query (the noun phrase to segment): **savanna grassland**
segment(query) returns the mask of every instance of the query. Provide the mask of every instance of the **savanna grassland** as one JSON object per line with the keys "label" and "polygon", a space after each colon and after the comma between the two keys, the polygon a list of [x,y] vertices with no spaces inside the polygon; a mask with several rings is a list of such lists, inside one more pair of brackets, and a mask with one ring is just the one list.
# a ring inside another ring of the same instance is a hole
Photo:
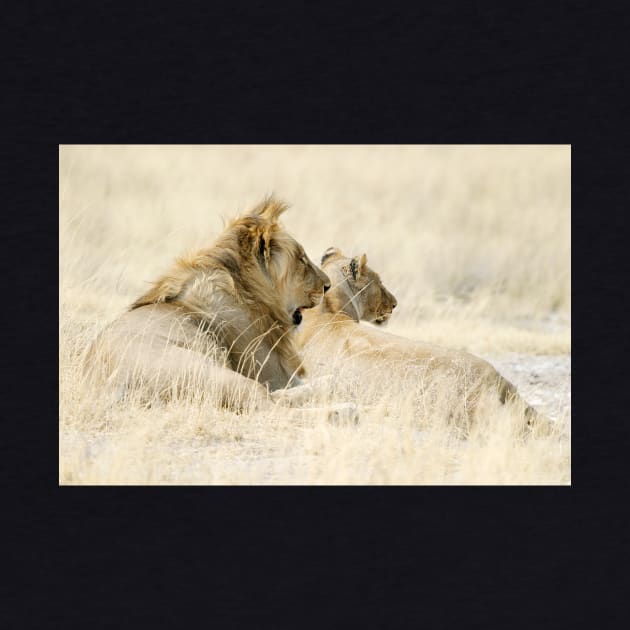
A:
{"label": "savanna grassland", "polygon": [[[570,412],[571,295],[570,192],[571,147],[567,146],[61,146],[59,150],[59,310],[59,483],[63,484],[570,484]],[[282,221],[316,262],[332,244],[349,254],[367,253],[368,262],[399,301],[387,330],[402,336],[466,350],[486,358],[516,385],[524,398],[554,421],[551,434],[519,439],[514,409],[489,405],[482,420],[465,440],[444,419],[451,392],[446,387],[428,400],[422,379],[392,377],[383,366],[361,375],[330,359],[329,371],[339,379],[329,399],[356,402],[362,410],[358,424],[333,424],[324,418],[295,419],[278,407],[274,411],[239,414],[216,408],[211,401],[192,396],[149,407],[132,399],[119,403],[86,383],[81,368],[82,354],[101,328],[125,310],[181,254],[212,242],[227,219],[253,206],[271,191],[292,205]]]}

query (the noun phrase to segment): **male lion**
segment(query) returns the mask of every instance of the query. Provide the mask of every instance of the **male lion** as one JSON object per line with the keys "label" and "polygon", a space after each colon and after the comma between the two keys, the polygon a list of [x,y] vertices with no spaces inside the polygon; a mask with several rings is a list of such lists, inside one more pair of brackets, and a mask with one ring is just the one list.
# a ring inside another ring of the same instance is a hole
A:
{"label": "male lion", "polygon": [[101,332],[87,353],[87,367],[91,375],[116,386],[120,398],[132,391],[148,393],[151,397],[168,398],[181,392],[210,394],[219,404],[238,410],[249,405],[270,406],[272,401],[292,405],[299,404],[313,392],[312,386],[301,381],[304,372],[295,341],[295,328],[301,322],[303,310],[319,304],[330,283],[328,277],[310,261],[302,246],[279,225],[279,217],[288,206],[270,196],[248,213],[230,222],[213,245],[188,257],[178,259],[172,269],[131,305],[130,309]]}
{"label": "male lion", "polygon": [[321,266],[333,284],[319,305],[305,312],[298,334],[298,340],[306,358],[314,365],[327,365],[333,357],[340,358],[345,368],[360,371],[377,366],[385,383],[398,373],[408,375],[410,367],[420,368],[422,377],[435,380],[446,379],[462,403],[462,408],[473,416],[481,392],[494,392],[502,404],[508,401],[521,401],[529,425],[534,419],[543,420],[539,414],[520,399],[515,386],[501,375],[490,363],[467,352],[454,350],[397,336],[361,323],[365,321],[382,327],[386,324],[397,304],[396,298],[384,286],[378,274],[368,267],[366,254],[348,258],[337,248],[331,247],[322,255]]}

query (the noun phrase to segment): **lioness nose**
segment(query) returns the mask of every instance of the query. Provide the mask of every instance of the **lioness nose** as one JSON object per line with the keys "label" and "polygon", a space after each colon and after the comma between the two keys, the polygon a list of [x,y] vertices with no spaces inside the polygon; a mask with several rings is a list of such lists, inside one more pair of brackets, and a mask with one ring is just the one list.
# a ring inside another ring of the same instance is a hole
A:
{"label": "lioness nose", "polygon": [[396,309],[397,303],[397,301],[394,300],[392,304],[392,311],[395,307]]}
{"label": "lioness nose", "polygon": [[331,285],[329,284],[324,284],[323,291],[324,289],[324,293],[328,291],[329,290]]}

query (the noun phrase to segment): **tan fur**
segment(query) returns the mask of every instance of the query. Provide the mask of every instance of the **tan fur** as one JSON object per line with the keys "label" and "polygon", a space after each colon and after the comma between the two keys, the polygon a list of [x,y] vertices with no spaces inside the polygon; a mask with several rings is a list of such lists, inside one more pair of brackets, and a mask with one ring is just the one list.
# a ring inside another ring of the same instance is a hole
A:
{"label": "tan fur", "polygon": [[329,283],[328,277],[309,260],[302,246],[280,226],[279,218],[288,206],[270,196],[247,214],[231,221],[213,245],[185,258],[178,259],[170,271],[132,304],[129,310],[102,331],[87,353],[86,364],[89,375],[114,386],[123,394],[131,389],[166,398],[179,393],[205,391],[230,408],[241,408],[249,402],[266,400],[270,391],[272,400],[298,404],[313,391],[304,387],[300,378],[304,371],[295,340],[294,312],[317,305]]}
{"label": "tan fur", "polygon": [[[329,248],[322,257],[322,268],[331,279],[332,285],[320,305],[306,312],[298,334],[298,341],[308,359],[323,365],[329,357],[341,357],[347,369],[360,370],[381,364],[387,369],[385,373],[389,379],[398,371],[407,373],[410,365],[420,366],[424,375],[449,379],[463,399],[462,408],[474,415],[476,402],[483,391],[495,392],[501,402],[521,400],[514,385],[498,373],[490,363],[469,353],[412,340],[385,332],[362,322],[371,322],[381,326],[388,321],[397,302],[392,293],[386,289],[377,273],[368,267],[366,254],[348,259],[338,248]],[[523,403],[527,419],[540,417],[535,410]]]}

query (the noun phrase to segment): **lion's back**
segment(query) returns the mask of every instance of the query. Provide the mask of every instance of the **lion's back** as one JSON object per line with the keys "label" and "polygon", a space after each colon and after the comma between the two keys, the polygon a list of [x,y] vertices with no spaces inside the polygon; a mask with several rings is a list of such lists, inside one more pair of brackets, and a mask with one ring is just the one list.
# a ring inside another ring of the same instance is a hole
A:
{"label": "lion's back", "polygon": [[221,352],[210,336],[206,334],[177,306],[166,304],[153,304],[127,311],[103,329],[87,350],[83,365],[86,376],[100,384],[129,385],[136,383],[148,383],[159,380],[162,375],[166,381],[195,366],[195,361],[221,360]]}

